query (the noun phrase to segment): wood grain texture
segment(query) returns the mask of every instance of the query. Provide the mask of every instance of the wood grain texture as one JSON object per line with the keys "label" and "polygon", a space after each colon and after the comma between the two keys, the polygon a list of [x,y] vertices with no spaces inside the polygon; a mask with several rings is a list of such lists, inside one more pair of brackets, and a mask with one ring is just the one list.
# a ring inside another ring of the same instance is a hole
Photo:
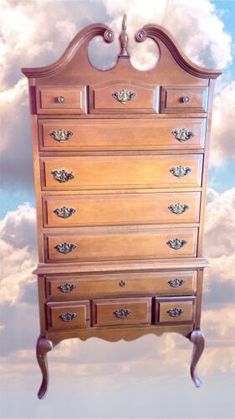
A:
{"label": "wood grain texture", "polygon": [[[140,194],[125,194],[119,195],[113,194],[85,195],[87,196],[75,195],[62,195],[58,196],[52,195],[46,195],[43,197],[44,207],[43,216],[44,214],[44,227],[66,227],[114,225],[149,224],[157,224],[168,223],[172,224],[191,223],[195,223],[199,222],[200,193],[196,192],[192,193],[172,193]],[[67,218],[60,217],[57,210],[64,207],[73,211]],[[177,204],[186,205],[180,214],[173,211],[171,206]]]}
{"label": "wood grain texture", "polygon": [[111,261],[104,261],[82,262],[78,262],[67,264],[59,263],[40,263],[34,271],[33,273],[39,275],[71,273],[71,274],[80,273],[96,273],[125,272],[147,271],[156,270],[162,271],[171,270],[184,270],[204,268],[208,266],[208,262],[205,258],[199,257],[197,258],[180,258],[143,260]]}
{"label": "wood grain texture", "polygon": [[[48,328],[57,329],[62,329],[79,328],[88,327],[90,324],[90,305],[89,301],[80,301],[76,302],[71,302],[65,303],[55,302],[47,304],[47,324]],[[67,320],[66,314],[70,315]]]}
{"label": "wood grain texture", "polygon": [[[131,273],[98,275],[61,275],[55,276],[51,275],[46,277],[46,294],[49,301],[66,301],[77,299],[84,299],[88,294],[91,298],[104,296],[111,297],[113,296],[124,297],[131,295],[165,295],[193,295],[196,289],[196,285],[197,271],[176,271],[160,272]],[[174,282],[177,278],[180,282],[180,285],[174,287]]]}
{"label": "wood grain texture", "polygon": [[[50,87],[52,86],[45,87],[38,89],[36,94],[37,110],[38,114],[48,114],[46,113],[60,114],[75,113],[82,114],[87,112],[87,91],[86,86],[76,86],[78,85],[69,87],[65,86]],[[61,97],[61,101],[59,100]]]}
{"label": "wood grain texture", "polygon": [[[55,190],[104,189],[113,189],[123,187],[127,189],[133,188],[150,187],[170,187],[175,188],[185,186],[197,187],[201,186],[202,159],[202,155],[190,155],[182,156],[177,154],[173,156],[156,156],[152,155],[144,156],[114,156],[72,157],[45,157],[40,159],[42,190]],[[61,182],[55,179],[52,173],[55,170],[63,170],[73,174],[73,178],[65,182]],[[181,177],[176,177],[169,171],[177,166],[189,167],[191,171]]]}
{"label": "wood grain texture", "polygon": [[[110,82],[103,85],[90,86],[90,113],[111,113],[118,112],[127,114],[130,113],[159,113],[159,87],[149,85],[142,85],[135,83],[128,83],[124,80],[117,83]],[[123,103],[115,99],[114,94],[123,91],[134,95],[128,101]]]}
{"label": "wood grain texture", "polygon": [[164,323],[193,322],[194,318],[194,297],[182,297],[178,298],[172,297],[167,299],[168,298],[156,298],[155,303],[155,319],[156,323],[161,322],[159,323]]}
{"label": "wood grain texture", "polygon": [[[190,150],[204,147],[205,137],[206,122],[205,118],[181,118],[180,120],[176,118],[162,119],[146,119],[142,120],[136,119],[129,120],[121,119],[101,119],[97,120],[73,119],[64,119],[42,119],[38,121],[39,133],[40,150],[45,151],[62,151],[105,150],[142,150],[167,149],[171,148],[180,150],[185,149]],[[176,128],[185,128],[191,130],[193,135],[188,141],[180,142],[175,138],[171,131]],[[69,140],[61,142],[55,140],[51,135],[52,132],[61,129],[70,130],[73,134]]]}
{"label": "wood grain texture", "polygon": [[[152,298],[134,298],[130,299],[122,298],[120,299],[113,299],[105,300],[107,299],[94,300],[92,303],[92,309],[93,317],[92,324],[95,326],[105,326],[119,325],[127,326],[125,325],[144,324],[150,324],[152,319]],[[122,314],[124,311],[124,317]]]}
{"label": "wood grain texture", "polygon": [[163,87],[161,90],[161,112],[165,113],[186,112],[207,112],[208,96],[208,88],[202,87],[203,88],[198,87],[194,88],[190,87],[189,88],[185,87]]}
{"label": "wood grain texture", "polygon": [[[45,236],[45,255],[48,262],[59,261],[68,262],[72,261],[85,260],[89,261],[102,259],[106,260],[125,259],[139,259],[181,257],[191,257],[196,256],[197,238],[198,228],[166,229],[146,229],[144,231],[134,230],[125,231],[116,229],[116,231],[93,231],[84,234],[82,230],[77,233],[63,234],[55,235],[49,234]],[[69,243],[76,246],[72,251],[66,254],[60,253],[56,248],[57,244]],[[180,248],[176,250],[170,247],[166,242],[177,239],[184,240],[185,244]]]}

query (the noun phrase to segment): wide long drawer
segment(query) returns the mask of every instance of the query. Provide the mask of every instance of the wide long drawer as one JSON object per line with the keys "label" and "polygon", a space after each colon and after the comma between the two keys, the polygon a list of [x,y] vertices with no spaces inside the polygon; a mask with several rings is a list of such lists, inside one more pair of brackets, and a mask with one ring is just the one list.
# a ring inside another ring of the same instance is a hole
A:
{"label": "wide long drawer", "polygon": [[204,147],[205,137],[206,119],[200,118],[181,118],[179,119],[171,118],[166,119],[150,120],[137,120],[135,119],[123,120],[112,119],[108,120],[84,120],[62,119],[39,120],[39,134],[40,150],[50,151],[103,150],[126,150],[130,149],[142,150],[164,148],[192,149]]}
{"label": "wide long drawer", "polygon": [[197,187],[201,186],[201,177],[203,156],[191,154],[187,155],[148,155],[134,156],[122,155],[96,156],[62,157],[44,157],[40,159],[41,169],[41,181],[43,190],[70,190],[93,189],[143,188],[184,187]]}
{"label": "wide long drawer", "polygon": [[167,228],[163,229],[153,228],[142,228],[138,227],[134,228],[124,228],[110,229],[93,228],[88,232],[81,229],[75,233],[59,234],[51,234],[45,235],[45,246],[46,250],[45,255],[47,262],[57,261],[66,262],[82,260],[93,260],[102,259],[106,260],[119,259],[136,259],[159,258],[184,257],[192,257],[196,256],[198,228],[185,228],[175,229]]}
{"label": "wide long drawer", "polygon": [[83,196],[79,195],[47,195],[43,197],[44,217],[44,227],[50,227],[87,226],[112,225],[174,223],[172,224],[184,223],[199,222],[200,192],[187,193],[179,192],[177,193],[169,193],[127,194],[111,194],[87,195]]}
{"label": "wide long drawer", "polygon": [[113,296],[148,295],[191,295],[195,294],[197,273],[196,271],[166,271],[162,272],[128,273],[117,274],[95,275],[87,274],[59,276],[52,275],[46,277],[46,293],[47,299],[51,301],[56,300],[69,300],[109,296]]}

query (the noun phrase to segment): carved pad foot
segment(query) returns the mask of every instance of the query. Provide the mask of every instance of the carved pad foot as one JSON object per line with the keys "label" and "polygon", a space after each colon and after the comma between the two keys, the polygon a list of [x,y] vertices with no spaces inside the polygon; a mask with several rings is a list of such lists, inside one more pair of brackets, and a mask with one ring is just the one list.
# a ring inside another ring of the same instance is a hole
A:
{"label": "carved pad foot", "polygon": [[44,337],[39,336],[41,337],[38,338],[36,349],[36,354],[38,363],[42,373],[42,382],[38,392],[38,398],[41,399],[45,397],[47,390],[49,377],[48,374],[47,351],[48,352],[53,348],[53,344],[52,341]]}
{"label": "carved pad foot", "polygon": [[205,344],[205,340],[203,334],[200,330],[195,330],[188,336],[189,340],[193,343],[193,347],[192,358],[190,367],[190,371],[191,377],[196,387],[200,387],[202,383],[202,382],[196,373],[196,367],[199,360],[203,352]]}

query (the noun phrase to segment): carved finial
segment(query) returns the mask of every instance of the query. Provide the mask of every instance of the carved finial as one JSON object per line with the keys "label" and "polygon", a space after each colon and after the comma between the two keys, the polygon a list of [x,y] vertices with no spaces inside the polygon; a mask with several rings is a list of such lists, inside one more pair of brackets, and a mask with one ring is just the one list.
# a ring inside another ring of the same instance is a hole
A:
{"label": "carved finial", "polygon": [[119,54],[118,57],[128,57],[130,56],[128,50],[127,51],[128,40],[128,36],[126,32],[126,21],[127,17],[126,14],[124,14],[122,22],[122,30],[120,35],[119,38],[121,49]]}

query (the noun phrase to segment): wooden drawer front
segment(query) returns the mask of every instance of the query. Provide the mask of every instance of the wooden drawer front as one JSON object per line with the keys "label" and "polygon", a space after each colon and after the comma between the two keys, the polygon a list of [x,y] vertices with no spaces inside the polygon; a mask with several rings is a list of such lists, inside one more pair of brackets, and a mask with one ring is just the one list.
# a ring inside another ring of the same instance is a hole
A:
{"label": "wooden drawer front", "polygon": [[47,303],[47,323],[49,329],[65,329],[84,328],[90,326],[90,310],[89,301],[81,301],[77,302],[73,302],[64,304],[65,303]]}
{"label": "wooden drawer front", "polygon": [[39,120],[39,127],[40,149],[45,151],[54,150],[58,151],[75,150],[97,150],[158,149],[170,148],[189,149],[200,148],[204,147],[206,119],[179,119],[169,118],[160,120],[138,120],[134,119],[128,120],[95,120],[91,121],[81,120]]}
{"label": "wooden drawer front", "polygon": [[186,193],[179,192],[177,193],[169,193],[129,194],[122,194],[116,195],[112,194],[92,195],[80,196],[74,195],[50,196],[48,195],[43,197],[44,205],[44,227],[88,226],[111,225],[140,224],[175,223],[198,222],[199,218],[200,192]]}
{"label": "wooden drawer front", "polygon": [[172,297],[167,299],[161,298],[160,299],[156,298],[155,303],[155,315],[156,323],[167,323],[188,322],[192,322],[194,317],[194,303],[195,297],[190,298],[186,297],[176,299]]}
{"label": "wooden drawer front", "polygon": [[69,300],[85,298],[93,298],[99,296],[124,296],[134,294],[149,295],[147,294],[160,295],[164,294],[173,295],[191,295],[195,292],[197,271],[177,271],[171,272],[132,273],[117,274],[97,275],[80,275],[74,276],[70,275],[64,276],[48,276],[46,279],[46,294],[48,299],[53,300]]}
{"label": "wooden drawer front", "polygon": [[124,113],[126,114],[131,113],[155,113],[159,111],[159,87],[148,85],[140,85],[128,84],[124,83],[118,83],[102,86],[90,87],[90,113]]}
{"label": "wooden drawer front", "polygon": [[72,87],[56,86],[58,87],[42,87],[38,89],[37,94],[37,112],[40,114],[68,114],[72,113],[77,114],[83,114],[87,112],[86,86],[77,86]]}
{"label": "wooden drawer front", "polygon": [[[85,233],[81,230],[75,234],[64,234],[57,235],[49,234],[45,239],[47,249],[46,254],[48,261],[64,261],[93,260],[102,259],[106,260],[117,259],[135,259],[158,258],[185,257],[192,257],[196,256],[196,251],[198,228],[164,229],[149,229],[145,228],[141,230],[140,228],[128,229],[124,227],[115,230],[111,228],[111,231],[98,229],[94,232],[95,228]],[[175,245],[177,249],[170,247]]]}
{"label": "wooden drawer front", "polygon": [[120,325],[147,324],[151,324],[152,298],[139,298],[131,299],[121,298],[119,299],[108,300],[102,299],[93,301],[93,307],[92,322],[93,326],[109,326]]}
{"label": "wooden drawer front", "polygon": [[173,87],[162,87],[161,92],[161,113],[172,113],[183,112],[187,113],[196,112],[207,112],[208,94],[208,87],[194,87],[196,88],[188,87],[177,88]]}
{"label": "wooden drawer front", "polygon": [[201,185],[202,155],[167,155],[135,156],[116,156],[110,156],[58,157],[47,157],[41,158],[42,189],[47,190],[59,190],[100,189],[135,188],[152,188],[175,187],[197,187]]}

